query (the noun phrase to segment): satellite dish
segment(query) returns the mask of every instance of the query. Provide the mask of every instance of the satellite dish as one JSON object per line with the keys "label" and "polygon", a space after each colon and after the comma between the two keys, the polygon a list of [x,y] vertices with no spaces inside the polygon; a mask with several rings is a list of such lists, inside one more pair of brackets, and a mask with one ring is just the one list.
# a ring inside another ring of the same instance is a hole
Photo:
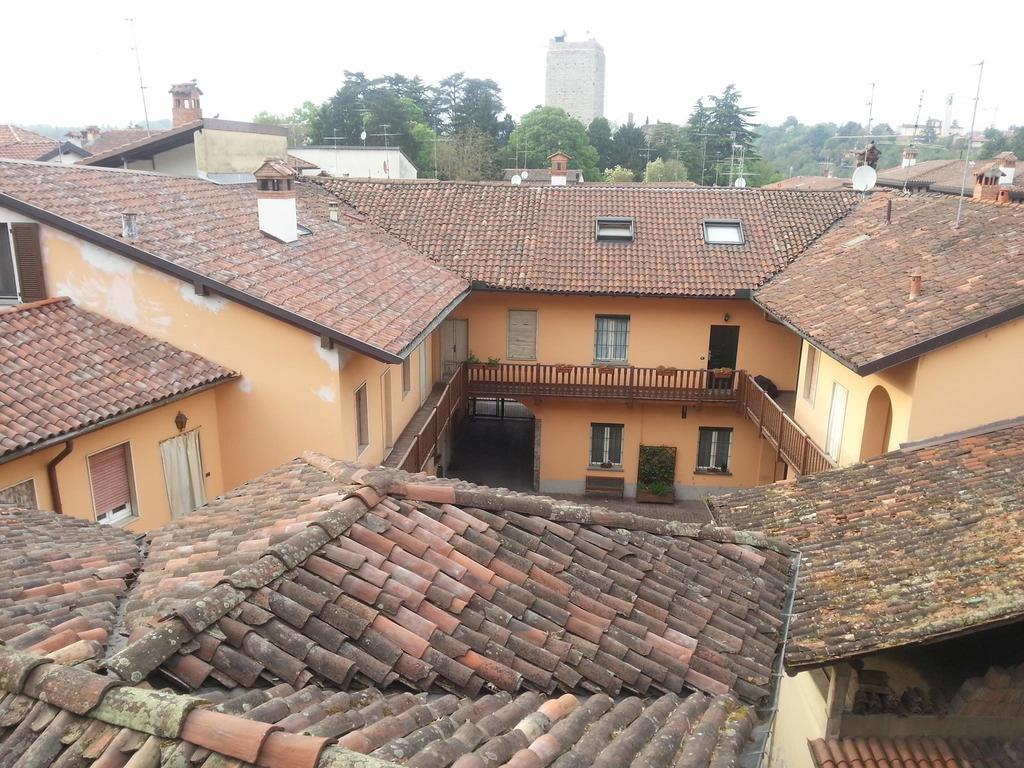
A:
{"label": "satellite dish", "polygon": [[515,186],[521,185],[523,180],[521,176],[516,174],[511,177],[511,184]]}
{"label": "satellite dish", "polygon": [[367,137],[365,130],[361,132],[360,137],[361,141],[365,141]]}
{"label": "satellite dish", "polygon": [[875,186],[877,179],[877,173],[875,169],[867,165],[863,165],[856,168],[852,176],[852,183],[853,189],[863,192],[869,191]]}
{"label": "satellite dish", "polygon": [[737,177],[734,182],[734,187],[741,188],[746,188],[746,182],[745,178],[741,177]]}
{"label": "satellite dish", "polygon": [[523,170],[521,174],[521,178],[524,180],[528,179],[529,177],[528,171],[524,170]]}

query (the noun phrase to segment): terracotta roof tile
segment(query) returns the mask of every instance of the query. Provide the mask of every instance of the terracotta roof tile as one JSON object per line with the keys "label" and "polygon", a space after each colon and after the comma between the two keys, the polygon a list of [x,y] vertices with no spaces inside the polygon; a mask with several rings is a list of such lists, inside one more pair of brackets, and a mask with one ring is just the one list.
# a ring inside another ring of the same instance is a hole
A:
{"label": "terracotta roof tile", "polygon": [[111,169],[0,161],[0,193],[88,228],[110,239],[111,248],[123,243],[121,213],[129,208],[138,213],[140,233],[131,243],[171,269],[186,270],[215,291],[220,284],[256,302],[262,302],[390,355],[402,354],[435,319],[465,292],[467,284],[373,225],[347,212],[339,222],[328,221],[327,207],[333,197],[314,184],[297,183],[298,222],[313,231],[288,245],[264,236],[259,230],[255,185],[220,185],[204,180]]}
{"label": "terracotta roof tile", "polygon": [[13,125],[0,124],[0,158],[7,158],[19,160],[39,160],[57,149],[59,141]]}
{"label": "terracotta roof tile", "polygon": [[91,427],[97,427],[142,408],[233,377],[234,373],[204,358],[142,334],[136,330],[74,306],[69,299],[56,299],[0,310],[0,367],[5,382],[0,394],[0,458],[64,435]]}
{"label": "terracotta roof tile", "polygon": [[[574,184],[563,187],[519,187],[503,184],[421,181],[387,181],[325,178],[316,181],[375,222],[462,277],[497,289],[638,295],[733,296],[737,291],[756,288],[786,265],[855,204],[854,192],[807,194],[786,191]],[[707,219],[737,219],[742,222],[746,242],[740,246],[706,245],[703,240],[703,221]],[[601,216],[627,216],[636,219],[635,237],[632,243],[597,242],[595,238],[596,219]]]}
{"label": "terracotta roof tile", "polygon": [[[1002,316],[1004,321],[1024,312],[1021,287],[1024,277],[1024,206],[964,200],[961,228],[953,229],[958,200],[936,195],[910,196],[876,192],[756,294],[754,299],[775,316],[793,325],[820,347],[855,370],[867,373],[921,353],[915,349],[988,317]],[[915,274],[923,277],[920,296],[910,299],[911,276]],[[886,224],[886,206],[892,202],[891,223]]]}
{"label": "terracotta roof tile", "polygon": [[792,482],[741,491],[709,501],[717,521],[764,532],[793,544],[803,554],[786,656],[787,666],[802,667],[930,640],[1024,615],[1024,598],[1019,587],[1024,576],[1024,545],[1019,534],[1024,518],[1024,424],[990,426],[893,452],[848,468],[802,477]]}
{"label": "terracotta roof tile", "polygon": [[1024,763],[1024,739],[922,737],[901,738],[869,738],[857,737],[818,739],[808,743],[815,768],[863,768],[867,766],[874,768],[1000,768]]}

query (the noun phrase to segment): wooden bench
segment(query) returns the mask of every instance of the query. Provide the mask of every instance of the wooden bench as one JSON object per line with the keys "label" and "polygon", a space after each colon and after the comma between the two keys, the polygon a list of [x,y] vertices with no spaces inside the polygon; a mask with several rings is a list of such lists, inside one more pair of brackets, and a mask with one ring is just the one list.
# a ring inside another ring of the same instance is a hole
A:
{"label": "wooden bench", "polygon": [[585,495],[615,498],[624,498],[624,477],[590,476],[585,476]]}

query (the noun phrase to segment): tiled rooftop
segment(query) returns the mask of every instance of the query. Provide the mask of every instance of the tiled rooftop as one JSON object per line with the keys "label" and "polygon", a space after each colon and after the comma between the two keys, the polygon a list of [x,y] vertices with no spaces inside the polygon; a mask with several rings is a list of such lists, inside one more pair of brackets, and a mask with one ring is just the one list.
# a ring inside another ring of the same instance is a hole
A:
{"label": "tiled rooftop", "polygon": [[[785,191],[669,187],[649,185],[571,185],[563,187],[517,187],[504,183],[357,180],[331,178],[317,181],[370,219],[466,279],[499,289],[639,295],[732,296],[738,291],[756,288],[786,265],[855,205],[859,196],[852,192],[804,193]],[[594,225],[599,216],[633,217],[637,223],[632,243],[596,242]],[[745,236],[744,245],[706,245],[703,240],[703,220],[740,220]]]}
{"label": "tiled rooftop", "polygon": [[1024,521],[1024,424],[982,428],[972,433],[890,453],[847,468],[801,477],[794,481],[741,491],[710,500],[714,518],[721,524],[763,532],[798,548],[802,557],[786,661],[789,668],[812,666],[982,628],[993,623],[1024,618],[1024,541],[1020,535]]}
{"label": "tiled rooftop", "polygon": [[0,310],[0,372],[4,384],[0,388],[0,459],[65,435],[100,426],[147,406],[230,379],[235,374],[215,363],[75,306],[69,299],[60,298]]}
{"label": "tiled rooftop", "polygon": [[[221,185],[198,179],[180,178],[135,171],[0,161],[0,193],[102,234],[105,247],[116,249],[128,245],[154,257],[158,267],[187,272],[187,278],[203,282],[215,292],[221,285],[262,309],[265,303],[308,324],[315,324],[385,359],[407,353],[418,337],[468,288],[467,284],[377,227],[343,211],[339,223],[328,220],[328,202],[335,199],[314,184],[297,183],[298,222],[313,231],[291,244],[282,244],[259,232],[256,196],[254,185]],[[121,213],[129,209],[138,213],[140,234],[127,245],[122,238]]]}
{"label": "tiled rooftop", "polygon": [[[952,341],[964,327],[996,316],[1005,320],[1023,313],[1024,261],[1024,206],[964,200],[961,228],[953,229],[958,199],[947,196],[874,193],[847,218],[822,237],[783,272],[756,293],[754,299],[775,316],[794,326],[821,348],[856,371],[867,373],[915,356],[930,346]],[[920,297],[909,298],[912,274],[923,277]],[[886,206],[892,202],[891,223],[886,224]]]}
{"label": "tiled rooftop", "polygon": [[92,656],[92,642],[104,647],[114,627],[118,605],[135,573],[141,567],[141,554],[133,535],[122,530],[48,512],[0,506],[0,645],[11,649],[56,654],[62,658],[83,653]]}
{"label": "tiled rooftop", "polygon": [[780,181],[765,185],[763,189],[810,191],[836,191],[852,188],[850,179],[828,176],[795,176]]}
{"label": "tiled rooftop", "polygon": [[396,681],[413,690],[445,689],[474,696],[486,690],[584,691],[639,694],[703,692],[757,702],[767,695],[783,627],[781,609],[788,584],[789,559],[765,540],[703,525],[685,525],[442,481],[418,483],[394,469],[371,472],[313,454],[275,470],[153,534],[146,568],[127,603],[127,623],[133,639],[109,664],[123,679],[143,679],[158,667],[192,688],[214,684],[251,686],[264,677],[301,687],[312,680],[344,687],[353,682],[384,687]]}
{"label": "tiled rooftop", "polygon": [[7,158],[19,160],[37,160],[47,155],[57,149],[59,143],[54,139],[12,125],[0,124],[0,158]]}
{"label": "tiled rooftop", "polygon": [[810,743],[815,768],[912,768],[1007,768],[1024,764],[1024,739],[911,737],[907,738],[848,738],[817,739]]}
{"label": "tiled rooftop", "polygon": [[[878,183],[883,186],[912,189],[922,189],[949,194],[959,194],[964,178],[965,161],[960,158],[921,161],[906,167],[896,167],[878,171]],[[974,189],[975,180],[974,175],[992,165],[995,160],[989,159],[972,159],[967,162],[966,195],[971,196]]]}
{"label": "tiled rooftop", "polygon": [[202,699],[144,688],[119,687],[114,679],[90,672],[87,663],[73,668],[50,663],[50,659],[0,648],[0,760],[4,765],[49,766],[203,766],[256,765],[271,768],[383,768],[398,765],[420,768],[507,766],[533,768],[593,765],[605,768],[687,766],[691,768],[734,765],[747,747],[754,721],[752,712],[729,696],[667,695],[643,700],[633,697],[616,701],[604,694],[545,697],[533,692],[514,696],[504,691],[471,699],[453,695],[401,692],[383,693],[375,687],[349,693],[283,684],[267,688],[209,693]]}

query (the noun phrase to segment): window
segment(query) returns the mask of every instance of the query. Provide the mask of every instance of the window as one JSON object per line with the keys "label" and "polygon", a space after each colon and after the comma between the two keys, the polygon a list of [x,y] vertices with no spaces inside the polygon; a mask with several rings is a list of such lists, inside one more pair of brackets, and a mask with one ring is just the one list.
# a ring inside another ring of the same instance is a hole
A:
{"label": "window", "polygon": [[403,397],[411,391],[411,363],[409,358],[407,358],[402,361],[402,391]]}
{"label": "window", "polygon": [[596,219],[595,232],[597,241],[607,241],[630,242],[634,239],[634,219],[627,217],[600,217]]}
{"label": "window", "polygon": [[834,382],[833,386],[826,440],[826,452],[834,461],[838,461],[842,443],[848,392],[842,385]]}
{"label": "window", "polygon": [[815,400],[819,365],[820,359],[820,352],[813,346],[807,343],[806,347],[807,351],[805,360],[803,390],[803,397],[813,404]]}
{"label": "window", "polygon": [[621,466],[622,458],[623,425],[617,424],[607,424],[593,423],[591,427],[591,439],[590,464],[594,466],[600,466],[608,468]]}
{"label": "window", "polygon": [[0,300],[9,299],[18,300],[18,290],[14,257],[8,224],[0,224]]}
{"label": "window", "polygon": [[697,465],[697,470],[701,472],[712,472],[725,473],[730,471],[730,456],[732,432],[732,428],[721,428],[699,427],[699,434]]}
{"label": "window", "polygon": [[28,509],[36,509],[38,506],[34,479],[30,478],[29,479],[16,483],[0,490],[0,504],[12,504],[16,506]]}
{"label": "window", "polygon": [[537,320],[537,310],[509,310],[508,315],[507,358],[511,360],[536,360]]}
{"label": "window", "polygon": [[740,221],[715,221],[709,220],[704,222],[704,240],[706,244],[725,244],[736,245],[744,243],[744,235]]}
{"label": "window", "polygon": [[357,437],[357,452],[361,453],[370,443],[369,430],[367,391],[365,382],[355,392],[356,417]]}
{"label": "window", "polygon": [[619,362],[623,363],[627,361],[628,345],[629,316],[602,316],[598,315],[596,319],[595,350],[595,361],[604,362]]}
{"label": "window", "polygon": [[102,524],[114,524],[122,522],[136,515],[132,478],[130,449],[127,442],[91,455],[87,460],[95,517],[96,521]]}

